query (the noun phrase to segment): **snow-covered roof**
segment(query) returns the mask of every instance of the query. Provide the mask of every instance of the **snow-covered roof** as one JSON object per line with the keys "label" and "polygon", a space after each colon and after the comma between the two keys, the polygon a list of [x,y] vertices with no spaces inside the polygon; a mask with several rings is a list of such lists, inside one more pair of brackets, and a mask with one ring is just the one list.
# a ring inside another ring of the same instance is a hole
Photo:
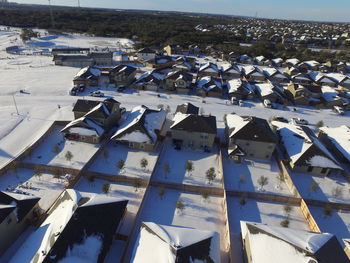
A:
{"label": "snow-covered roof", "polygon": [[294,66],[300,63],[300,61],[298,59],[294,58],[290,59],[288,59],[287,58],[286,63],[292,64]]}
{"label": "snow-covered roof", "polygon": [[203,89],[207,91],[209,91],[216,88],[222,89],[222,83],[217,79],[210,76],[200,78],[197,82],[197,88],[199,89]]}
{"label": "snow-covered roof", "polygon": [[323,98],[328,102],[333,102],[331,101],[342,99],[339,96],[338,92],[333,88],[328,86],[323,86],[321,87]]}
{"label": "snow-covered roof", "polygon": [[333,128],[327,127],[321,127],[320,130],[324,133],[326,134],[333,144],[342,154],[350,163],[350,127],[348,126],[343,125],[343,126]]}
{"label": "snow-covered roof", "polygon": [[268,82],[266,83],[261,83],[255,84],[255,87],[261,96],[263,97],[274,93],[274,85]]}
{"label": "snow-covered roof", "polygon": [[105,129],[98,124],[94,121],[84,116],[82,117],[77,119],[67,124],[61,131],[61,132],[66,133],[70,133],[79,134],[83,136],[101,136],[105,133]]}
{"label": "snow-covered roof", "polygon": [[217,65],[211,62],[209,62],[203,65],[199,68],[199,71],[212,72],[216,73],[219,72],[219,69]]}
{"label": "snow-covered roof", "polygon": [[[203,257],[209,257],[213,263],[219,263],[220,261],[219,235],[215,232],[184,227],[160,225],[152,222],[144,222],[142,225],[138,240],[134,249],[131,262],[138,263],[162,263],[164,262],[173,263],[177,262],[178,257],[187,262],[202,262]],[[200,242],[208,242],[208,249],[201,247],[195,247]],[[195,250],[195,254],[191,252]]]}
{"label": "snow-covered roof", "polygon": [[[49,253],[57,241],[63,233],[68,233],[65,230],[69,222],[75,222],[77,218],[74,217],[76,210],[80,207],[85,206],[85,207],[89,206],[120,202],[125,202],[125,200],[110,197],[100,196],[96,194],[78,192],[72,189],[68,189],[62,193],[56,204],[51,209],[48,213],[48,216],[38,229],[31,234],[24,242],[10,261],[11,263],[26,262],[33,262],[34,258],[36,263],[44,262],[46,257],[53,257]],[[58,262],[91,262],[97,262],[97,259],[101,251],[102,244],[102,240],[98,238],[97,233],[94,233],[97,235],[86,236],[82,244],[76,244],[65,252],[67,257]],[[81,251],[89,252],[90,256],[94,256],[94,258],[86,258],[85,253],[74,253],[75,249],[73,247],[78,246]],[[68,243],[75,239],[63,241]],[[80,205],[83,200],[84,205]],[[65,249],[63,245],[61,249]],[[73,254],[76,256],[72,258]]]}
{"label": "snow-covered roof", "polygon": [[101,71],[99,69],[88,66],[88,67],[83,68],[77,73],[75,77],[79,77],[87,73],[88,74],[90,74],[96,77],[99,77],[101,73]]}
{"label": "snow-covered roof", "polygon": [[249,243],[250,251],[253,263],[280,263],[282,258],[284,263],[308,263],[317,258],[315,255],[327,243],[333,238],[333,235],[328,233],[315,233],[306,231],[267,225],[260,223],[254,223],[241,221],[241,228],[242,238]]}
{"label": "snow-covered roof", "polygon": [[[310,129],[304,126],[298,126],[288,123],[273,121],[272,125],[276,127],[281,139],[290,159],[296,164],[304,165],[308,165],[316,167],[342,169],[334,157],[320,141]],[[306,153],[308,153],[308,157],[309,158],[305,159]]]}
{"label": "snow-covered roof", "polygon": [[[146,106],[142,105],[134,108],[128,113],[125,119],[121,122],[119,127],[115,134],[112,137],[112,139],[130,141],[144,143],[155,143],[157,140],[157,131],[160,131],[165,121],[167,113],[163,110],[149,110]],[[132,129],[132,127],[136,125],[139,124],[143,127],[137,129]]]}

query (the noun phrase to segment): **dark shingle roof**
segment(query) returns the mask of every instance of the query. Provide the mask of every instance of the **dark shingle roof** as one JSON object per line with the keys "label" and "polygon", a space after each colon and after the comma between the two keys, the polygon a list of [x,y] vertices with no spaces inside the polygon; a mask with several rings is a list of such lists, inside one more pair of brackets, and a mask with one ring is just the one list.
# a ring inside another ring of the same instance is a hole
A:
{"label": "dark shingle roof", "polygon": [[[75,112],[84,112],[86,113],[93,109],[95,107],[102,102],[102,101],[98,101],[88,100],[78,99],[74,106],[72,111]],[[103,101],[110,111],[112,110],[114,104],[116,103],[120,104],[119,102],[111,98],[108,98]]]}
{"label": "dark shingle roof", "polygon": [[193,114],[198,115],[199,111],[199,107],[197,107],[194,105],[190,103],[186,103],[184,104],[178,105],[176,111],[176,113],[181,112],[179,113],[188,114]]}
{"label": "dark shingle roof", "polygon": [[[39,202],[40,198],[34,196],[30,196],[19,194],[12,193],[8,192],[1,192],[0,190],[0,204],[10,205],[11,204],[16,204],[17,210],[17,218],[19,222],[30,212],[35,205]],[[6,217],[2,219],[6,218],[8,214],[12,212],[6,209],[2,212],[2,217],[7,213]],[[0,218],[1,216],[1,211],[0,213]],[[0,211],[2,210],[1,208]]]}
{"label": "dark shingle roof", "polygon": [[191,132],[200,132],[204,133],[215,134],[217,133],[216,118],[215,116],[209,116],[195,115],[192,114],[188,115],[180,121],[176,123],[174,123],[171,127],[171,129],[176,130],[183,130]]}

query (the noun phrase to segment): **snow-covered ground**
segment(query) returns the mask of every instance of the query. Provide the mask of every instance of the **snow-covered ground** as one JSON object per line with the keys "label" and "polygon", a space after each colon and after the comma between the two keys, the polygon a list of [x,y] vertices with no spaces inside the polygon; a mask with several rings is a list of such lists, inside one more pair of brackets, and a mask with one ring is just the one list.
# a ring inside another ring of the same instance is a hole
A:
{"label": "snow-covered ground", "polygon": [[[97,145],[88,143],[73,141],[69,140],[65,140],[63,134],[59,132],[64,126],[56,126],[48,137],[33,151],[32,155],[27,157],[24,161],[26,162],[54,166],[66,167],[67,168],[82,169],[95,153],[99,149],[100,145],[98,143]],[[67,159],[66,155],[69,151],[72,155],[71,160]],[[55,151],[55,145],[56,145],[58,152]]]}
{"label": "snow-covered ground", "polygon": [[[160,161],[156,169],[154,180],[159,181],[181,184],[197,185],[202,186],[211,186],[221,188],[222,186],[222,174],[219,168],[219,161],[220,161],[217,148],[210,153],[206,153],[202,150],[194,150],[183,148],[180,150],[175,150],[170,141],[165,145],[166,149],[160,157]],[[206,176],[206,171],[212,167],[215,169],[216,178],[210,184]],[[192,161],[194,170],[189,173],[185,170],[186,161]],[[164,171],[164,167],[167,163],[170,169],[168,174]]]}
{"label": "snow-covered ground", "polygon": [[[252,192],[257,192],[264,193],[281,195],[292,196],[292,195],[284,181],[280,180],[280,176],[279,175],[280,171],[277,163],[274,157],[269,161],[254,159],[246,159],[241,163],[237,163],[230,159],[226,158],[223,160],[224,172],[225,188],[228,190],[234,190]],[[259,185],[258,181],[261,176],[268,177],[268,184],[261,188],[261,185]]]}
{"label": "snow-covered ground", "polygon": [[[292,179],[300,194],[306,199],[311,199],[329,202],[346,203],[350,203],[350,185],[345,178],[341,175],[331,175],[326,177],[313,175],[296,173],[292,173]],[[318,186],[317,188],[316,183]]]}
{"label": "snow-covered ground", "polygon": [[121,223],[119,229],[119,233],[125,235],[129,235],[131,230],[132,225],[134,221],[144,194],[145,190],[144,188],[135,188],[134,186],[126,184],[110,182],[104,180],[96,179],[92,182],[88,181],[86,178],[82,178],[73,189],[84,192],[96,193],[98,194],[105,195],[102,190],[104,184],[110,184],[110,190],[108,194],[109,197],[116,197],[128,200],[127,210],[126,214]]}
{"label": "snow-covered ground", "polygon": [[350,211],[338,210],[340,211],[332,210],[331,212],[331,216],[326,216],[324,213],[324,208],[321,207],[309,206],[310,211],[319,227],[322,232],[326,232],[331,233],[335,235],[342,246],[344,247],[346,245],[342,241],[345,237],[346,239],[350,238]]}
{"label": "snow-covered ground", "polygon": [[[232,254],[233,256],[232,262],[237,263],[243,263],[241,240],[240,231],[241,233],[240,225],[240,221],[258,222],[270,225],[280,226],[281,221],[286,219],[287,215],[284,209],[284,204],[258,201],[253,199],[246,199],[246,204],[241,206],[239,198],[234,197],[227,197],[227,206],[229,217],[229,222]],[[291,206],[292,210],[288,216],[289,224],[289,228],[305,230],[310,230],[298,206]]]}
{"label": "snow-covered ground", "polygon": [[[183,193],[174,190],[166,189],[162,198],[159,196],[159,188],[151,187],[149,195],[145,198],[145,205],[140,216],[140,221],[153,222],[158,224],[190,227],[204,230],[215,231],[220,234],[220,245],[222,253],[222,263],[227,263],[227,254],[224,250],[226,246],[224,227],[223,209],[223,199],[218,197],[211,197],[205,201],[201,195],[185,193]],[[180,199],[184,205],[184,209],[182,212],[176,209],[176,204]]]}
{"label": "snow-covered ground", "polygon": [[[147,151],[129,149],[127,146],[119,144],[112,142],[110,142],[105,148],[97,157],[95,161],[93,162],[89,168],[89,171],[92,171],[104,173],[112,175],[118,175],[120,174],[124,176],[141,178],[146,179],[150,177],[155,165],[157,158],[158,152],[145,152]],[[144,157],[148,162],[148,166],[144,169],[141,167],[140,162]],[[117,165],[120,160],[123,160],[125,163],[121,173]]]}
{"label": "snow-covered ground", "polygon": [[35,176],[34,171],[28,169],[24,169],[20,168],[15,173],[14,171],[8,172],[2,176],[0,176],[0,190],[4,191],[8,189],[12,189],[36,196],[41,198],[39,202],[40,207],[46,211],[53,203],[56,199],[64,190],[64,188],[67,184],[66,180],[58,179],[54,178],[52,174],[49,174],[43,171],[41,177]]}

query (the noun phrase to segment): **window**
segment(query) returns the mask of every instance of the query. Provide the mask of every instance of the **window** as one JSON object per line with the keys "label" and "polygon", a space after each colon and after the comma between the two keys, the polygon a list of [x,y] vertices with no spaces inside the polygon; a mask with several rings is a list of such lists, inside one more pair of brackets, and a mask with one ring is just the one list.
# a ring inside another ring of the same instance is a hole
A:
{"label": "window", "polygon": [[311,166],[309,166],[307,170],[307,172],[312,172],[313,171],[313,167]]}
{"label": "window", "polygon": [[140,146],[141,149],[145,149],[145,144],[143,143],[141,143]]}
{"label": "window", "polygon": [[129,142],[129,147],[132,148],[134,147],[134,143],[133,142]]}
{"label": "window", "polygon": [[326,174],[328,170],[327,168],[323,168],[321,171],[322,174]]}
{"label": "window", "polygon": [[200,138],[204,139],[208,139],[209,135],[206,133],[201,133],[200,136]]}

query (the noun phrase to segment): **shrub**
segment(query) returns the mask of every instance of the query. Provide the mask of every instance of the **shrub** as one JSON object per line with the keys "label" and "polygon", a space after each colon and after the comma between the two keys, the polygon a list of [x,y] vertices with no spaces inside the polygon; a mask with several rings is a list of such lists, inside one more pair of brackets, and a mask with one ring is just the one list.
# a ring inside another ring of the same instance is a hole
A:
{"label": "shrub", "polygon": [[206,172],[206,177],[208,180],[210,185],[212,182],[216,177],[216,175],[214,167],[209,168]]}
{"label": "shrub", "polygon": [[290,221],[287,219],[285,219],[281,221],[280,224],[282,227],[288,228],[289,226]]}
{"label": "shrub", "polygon": [[148,167],[148,162],[146,158],[142,158],[140,162],[140,165],[142,169],[146,169],[147,165]]}
{"label": "shrub", "polygon": [[65,157],[67,161],[71,161],[73,157],[73,154],[69,151],[67,151],[65,155]]}
{"label": "shrub", "polygon": [[183,211],[185,208],[185,206],[183,202],[181,201],[183,200],[178,200],[176,203],[176,209],[181,212],[183,212]]}
{"label": "shrub", "polygon": [[321,120],[316,123],[316,128],[318,129],[324,126],[324,122]]}

